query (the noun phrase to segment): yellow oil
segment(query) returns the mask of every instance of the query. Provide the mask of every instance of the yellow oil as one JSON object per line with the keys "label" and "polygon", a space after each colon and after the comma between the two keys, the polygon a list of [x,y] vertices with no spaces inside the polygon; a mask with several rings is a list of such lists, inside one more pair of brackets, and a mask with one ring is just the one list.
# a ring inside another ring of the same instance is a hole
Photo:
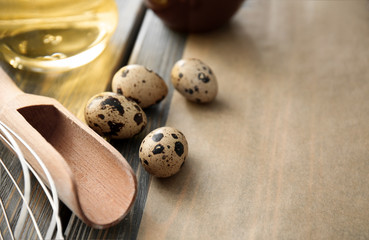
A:
{"label": "yellow oil", "polygon": [[14,67],[21,69],[30,69],[36,71],[48,71],[65,70],[75,68],[85,64],[96,58],[104,49],[110,37],[115,30],[118,18],[116,5],[114,0],[0,0],[0,55]]}

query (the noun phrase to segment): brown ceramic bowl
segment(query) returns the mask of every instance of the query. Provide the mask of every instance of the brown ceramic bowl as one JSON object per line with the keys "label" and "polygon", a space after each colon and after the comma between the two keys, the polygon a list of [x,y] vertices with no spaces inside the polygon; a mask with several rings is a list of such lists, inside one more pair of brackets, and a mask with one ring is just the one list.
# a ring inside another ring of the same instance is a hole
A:
{"label": "brown ceramic bowl", "polygon": [[235,14],[245,0],[145,0],[146,6],[154,11],[159,18],[170,28],[178,31],[191,32],[202,32],[215,29],[225,23]]}

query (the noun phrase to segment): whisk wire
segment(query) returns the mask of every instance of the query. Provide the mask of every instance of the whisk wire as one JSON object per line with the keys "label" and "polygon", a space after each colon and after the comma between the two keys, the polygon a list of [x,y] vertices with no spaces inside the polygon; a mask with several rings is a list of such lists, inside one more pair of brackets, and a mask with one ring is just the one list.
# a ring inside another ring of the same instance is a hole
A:
{"label": "whisk wire", "polygon": [[[33,174],[43,189],[50,203],[52,203],[51,206],[53,209],[53,216],[52,216],[50,225],[46,235],[46,239],[50,239],[52,235],[55,228],[55,225],[57,225],[57,229],[62,229],[61,224],[61,222],[58,214],[59,208],[59,201],[56,188],[53,180],[47,168],[43,162],[33,149],[22,139],[12,130],[9,127],[5,126],[9,132],[10,132],[26,147],[35,158],[40,165],[44,172],[51,188],[52,196],[50,194],[47,188],[39,176],[33,168],[29,163],[25,161],[29,169]],[[62,234],[60,230],[57,233],[57,238],[60,239],[62,238]]]}
{"label": "whisk wire", "polygon": [[21,230],[18,229],[22,227],[23,227],[27,215],[21,213],[29,211],[28,212],[30,217],[33,223],[36,230],[37,234],[40,239],[43,239],[38,227],[37,223],[32,212],[32,211],[29,206],[29,202],[24,193],[24,195],[23,196],[22,192],[14,178],[6,167],[2,160],[0,162],[6,172],[13,183],[16,189],[23,201],[23,203],[20,216],[14,232],[16,239],[19,239],[21,234]]}
{"label": "whisk wire", "polygon": [[[23,201],[23,203],[18,221],[15,228],[14,236],[12,232],[12,238],[18,239],[20,235],[26,219],[27,212],[28,212],[39,239],[43,239],[42,235],[32,212],[29,206],[30,198],[30,177],[29,171],[31,171],[42,188],[52,208],[53,212],[51,219],[45,238],[47,239],[51,239],[56,227],[56,239],[63,239],[61,223],[58,213],[59,211],[59,203],[56,188],[53,180],[49,172],[43,162],[39,157],[27,143],[12,130],[10,128],[0,121],[0,136],[4,143],[16,153],[22,167],[24,182],[24,193],[23,195],[18,185],[4,163],[0,161],[1,164],[13,183],[21,197]],[[22,153],[13,136],[32,154],[41,167],[48,181],[52,196],[49,191],[36,172],[24,158]],[[6,218],[8,228],[11,232],[10,224],[7,217]],[[5,208],[3,208],[4,216],[6,216],[6,213]]]}
{"label": "whisk wire", "polygon": [[[5,136],[15,152],[16,153],[22,168],[23,173],[24,185],[24,191],[23,195],[18,185],[7,169],[5,169],[8,174],[21,197],[23,201],[23,205],[21,209],[19,220],[18,221],[22,224],[17,224],[14,233],[15,237],[18,239],[21,233],[20,227],[24,224],[27,214],[27,210],[30,215],[33,224],[36,224],[35,227],[37,234],[40,238],[41,235],[38,228],[32,212],[29,207],[28,204],[30,200],[30,188],[31,190],[30,181],[30,176],[28,168],[22,152],[19,147],[15,140],[7,130],[3,123],[0,123],[0,130]],[[6,168],[4,164],[4,168]]]}
{"label": "whisk wire", "polygon": [[[6,212],[2,199],[0,197],[0,205],[5,221],[6,224],[8,229],[11,229],[9,219]],[[11,239],[12,240],[14,240],[14,236],[12,232],[13,231],[9,231],[9,232]],[[1,232],[0,233],[0,238],[1,240],[4,239]]]}

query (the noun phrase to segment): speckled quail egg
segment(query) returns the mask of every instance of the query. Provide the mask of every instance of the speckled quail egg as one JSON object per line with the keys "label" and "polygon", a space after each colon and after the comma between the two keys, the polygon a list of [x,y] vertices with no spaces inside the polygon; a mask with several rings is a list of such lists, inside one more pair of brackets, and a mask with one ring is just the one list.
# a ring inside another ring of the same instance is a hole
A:
{"label": "speckled quail egg", "polygon": [[123,139],[132,137],[140,132],[145,128],[147,121],[146,115],[139,105],[123,96],[112,92],[103,92],[92,97],[87,103],[85,109],[85,120],[90,127],[96,132],[101,135],[115,139]]}
{"label": "speckled quail egg", "polygon": [[181,168],[184,163],[186,158],[188,154],[188,144],[186,139],[184,135],[178,130],[174,128],[170,127],[161,127],[150,132],[143,140],[140,147],[139,152],[139,156],[141,163],[147,172],[157,177],[169,177],[177,173]]}
{"label": "speckled quail egg", "polygon": [[112,88],[113,92],[124,95],[124,96],[137,102],[142,108],[146,108],[153,105],[158,103],[166,97],[168,93],[168,88],[166,84],[162,78],[156,73],[152,70],[140,65],[133,64],[125,66],[116,72],[113,78],[112,83]]}
{"label": "speckled quail egg", "polygon": [[187,59],[182,59],[176,62],[172,69],[171,74],[171,80],[174,88],[186,98],[191,101],[202,103],[207,103],[212,101],[216,97],[218,90],[218,86],[216,77],[210,67],[204,63],[200,60],[195,58],[191,58]]}

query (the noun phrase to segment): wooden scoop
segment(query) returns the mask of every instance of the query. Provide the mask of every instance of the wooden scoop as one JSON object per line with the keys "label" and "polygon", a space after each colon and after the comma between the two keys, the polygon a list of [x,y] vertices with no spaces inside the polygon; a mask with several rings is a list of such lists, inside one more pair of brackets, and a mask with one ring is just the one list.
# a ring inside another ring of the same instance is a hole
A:
{"label": "wooden scoop", "polygon": [[[44,162],[54,180],[60,198],[74,213],[86,223],[95,228],[103,228],[111,226],[119,222],[127,213],[131,207],[136,195],[136,178],[130,166],[117,150],[72,114],[55,99],[25,93],[20,90],[0,67],[0,120],[6,124],[28,143]],[[32,155],[26,149],[22,149],[27,160],[47,184],[45,175]]]}

